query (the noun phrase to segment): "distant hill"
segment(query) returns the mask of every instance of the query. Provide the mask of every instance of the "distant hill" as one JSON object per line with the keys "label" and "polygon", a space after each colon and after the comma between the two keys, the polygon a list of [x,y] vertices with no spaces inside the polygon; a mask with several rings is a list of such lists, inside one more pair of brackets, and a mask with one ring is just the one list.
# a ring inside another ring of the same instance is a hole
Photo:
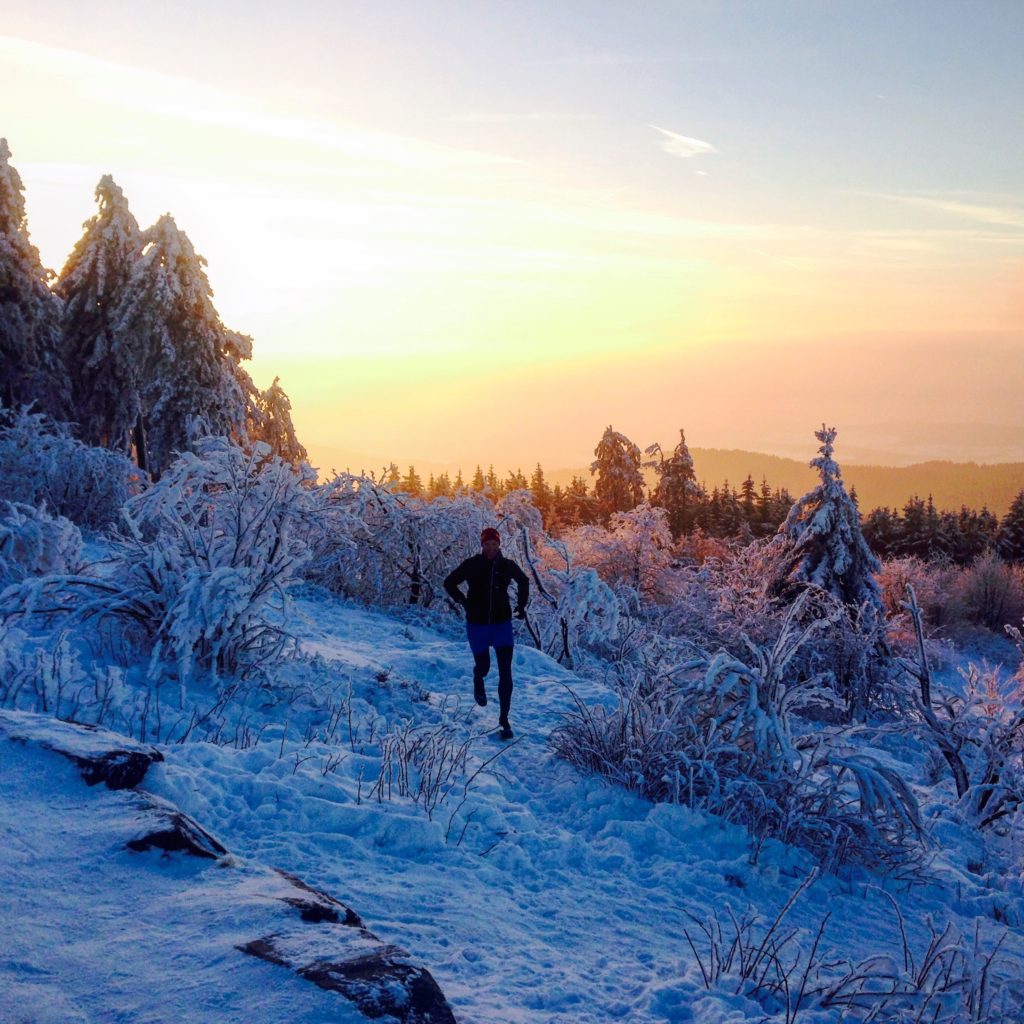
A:
{"label": "distant hill", "polygon": [[[915,494],[925,498],[930,493],[938,509],[958,509],[963,505],[977,509],[985,506],[1001,517],[1015,496],[1024,488],[1024,462],[981,465],[973,462],[929,461],[901,467],[854,465],[842,466],[843,476],[848,488],[856,487],[860,508],[865,511],[881,506],[901,509],[908,499]],[[711,487],[727,479],[736,486],[750,473],[759,484],[763,475],[773,487],[785,487],[797,498],[816,483],[817,473],[805,462],[769,455],[736,450],[708,449],[692,449],[697,477]]]}
{"label": "distant hill", "polygon": [[[915,494],[923,498],[931,494],[938,509],[955,509],[965,505],[978,510],[985,505],[998,516],[1004,515],[1013,499],[1024,487],[1024,462],[985,464],[933,460],[899,467],[870,465],[844,464],[839,452],[846,487],[855,487],[861,509],[866,512],[878,506],[900,508]],[[745,450],[692,448],[697,478],[711,488],[727,480],[737,488],[749,473],[759,484],[765,476],[772,488],[787,488],[796,499],[815,485],[817,473],[804,461]],[[309,444],[310,456],[325,478],[330,469],[379,472],[388,464],[388,458]],[[453,475],[459,467],[435,461],[394,459],[404,473],[411,460],[422,478],[447,472]],[[550,484],[566,484],[576,475],[592,480],[588,466],[544,470]],[[525,458],[520,466],[528,477],[536,462]],[[476,464],[461,466],[465,478],[470,479]],[[509,467],[497,467],[503,477]]]}

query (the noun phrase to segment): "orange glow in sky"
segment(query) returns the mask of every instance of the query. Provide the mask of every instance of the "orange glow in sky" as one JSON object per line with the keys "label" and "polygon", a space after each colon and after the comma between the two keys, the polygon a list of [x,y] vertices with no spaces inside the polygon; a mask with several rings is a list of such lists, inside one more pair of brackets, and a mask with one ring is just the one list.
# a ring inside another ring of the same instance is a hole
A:
{"label": "orange glow in sky", "polygon": [[[93,209],[92,190],[102,174],[113,173],[143,226],[169,210],[205,257],[222,319],[255,338],[254,378],[263,386],[280,374],[304,442],[328,458],[533,466],[583,465],[609,421],[640,443],[671,443],[681,425],[692,445],[812,454],[812,431],[824,418],[840,426],[840,448],[903,456],[894,439],[901,424],[934,424],[932,457],[958,454],[957,425],[1019,431],[1024,460],[1024,191],[1024,154],[1008,108],[1021,109],[1020,17],[1004,6],[1005,21],[938,3],[938,28],[903,25],[908,42],[877,43],[871,22],[884,5],[860,4],[861,23],[836,9],[796,4],[803,18],[732,33],[727,6],[652,5],[646,13],[569,4],[561,13],[528,4],[542,42],[498,5],[395,6],[374,15],[366,5],[300,3],[286,16],[268,8],[250,22],[234,2],[204,8],[202,39],[190,27],[189,4],[163,22],[156,5],[116,5],[99,18],[57,0],[16,4],[0,35],[1,130],[26,185],[29,227],[46,263],[58,270]],[[668,53],[663,39],[684,29],[694,52]],[[940,40],[958,29],[964,52],[941,52]]]}

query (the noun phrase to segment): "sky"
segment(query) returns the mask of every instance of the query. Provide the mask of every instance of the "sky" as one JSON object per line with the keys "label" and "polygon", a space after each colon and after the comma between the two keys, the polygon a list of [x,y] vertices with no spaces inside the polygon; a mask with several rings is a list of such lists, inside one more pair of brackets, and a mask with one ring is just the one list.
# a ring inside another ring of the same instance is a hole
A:
{"label": "sky", "polygon": [[1011,0],[974,3],[780,0],[776,2],[378,2],[223,0],[85,4],[53,0],[8,0],[0,27],[0,128],[25,183],[30,232],[46,264],[58,271],[95,207],[93,191],[102,174],[113,173],[143,226],[169,211],[204,256],[224,323],[254,337],[253,377],[264,387],[277,375],[291,397],[298,433],[322,465],[364,458],[457,465],[583,466],[609,423],[641,444],[673,444],[683,426],[690,444],[811,457],[821,422],[837,425],[839,460],[896,462],[928,457],[1024,460],[1024,244],[1024,5]]}

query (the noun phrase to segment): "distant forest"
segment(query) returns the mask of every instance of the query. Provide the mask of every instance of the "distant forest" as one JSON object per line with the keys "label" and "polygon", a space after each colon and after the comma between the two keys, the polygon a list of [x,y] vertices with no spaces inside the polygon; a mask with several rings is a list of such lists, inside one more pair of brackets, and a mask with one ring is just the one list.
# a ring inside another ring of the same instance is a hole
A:
{"label": "distant forest", "polygon": [[[539,462],[528,478],[521,470],[500,478],[491,467],[485,472],[477,465],[471,477],[443,473],[423,480],[412,465],[403,472],[392,462],[381,481],[397,492],[431,501],[470,491],[481,493],[496,502],[518,489],[529,491],[548,531],[555,535],[582,525],[606,525],[613,513],[629,511],[646,502],[666,510],[673,537],[707,537],[744,543],[774,534],[786,520],[795,499],[786,487],[773,487],[766,477],[757,482],[749,473],[737,486],[727,480],[710,488],[698,480],[694,461],[681,428],[679,442],[669,456],[656,443],[644,452],[633,441],[609,426],[598,444],[590,473],[597,478],[593,485],[583,475],[574,476],[567,485],[550,485]],[[925,561],[967,565],[989,551],[1009,561],[1024,562],[1024,493],[1021,489],[1001,519],[987,508],[940,509],[931,495],[909,497],[900,508],[876,507],[861,516],[862,532],[876,554],[883,559],[914,557]],[[858,502],[855,486],[850,496]]]}

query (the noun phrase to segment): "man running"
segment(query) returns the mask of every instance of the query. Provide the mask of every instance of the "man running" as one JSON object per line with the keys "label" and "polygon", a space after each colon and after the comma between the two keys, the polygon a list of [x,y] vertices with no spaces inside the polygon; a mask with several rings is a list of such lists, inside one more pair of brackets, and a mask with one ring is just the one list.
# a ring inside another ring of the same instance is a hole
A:
{"label": "man running", "polygon": [[[490,667],[489,648],[494,647],[498,665],[499,726],[501,739],[511,739],[513,735],[509,722],[509,712],[513,688],[512,671],[513,643],[512,611],[508,594],[509,584],[514,581],[517,587],[516,617],[524,618],[529,596],[529,580],[517,564],[500,554],[500,536],[496,528],[488,527],[481,532],[481,552],[463,561],[444,581],[444,587],[450,598],[465,609],[468,639],[474,658],[474,694],[477,705],[486,706],[487,698],[484,681]],[[464,594],[458,587],[464,582],[468,584],[468,593]]]}

